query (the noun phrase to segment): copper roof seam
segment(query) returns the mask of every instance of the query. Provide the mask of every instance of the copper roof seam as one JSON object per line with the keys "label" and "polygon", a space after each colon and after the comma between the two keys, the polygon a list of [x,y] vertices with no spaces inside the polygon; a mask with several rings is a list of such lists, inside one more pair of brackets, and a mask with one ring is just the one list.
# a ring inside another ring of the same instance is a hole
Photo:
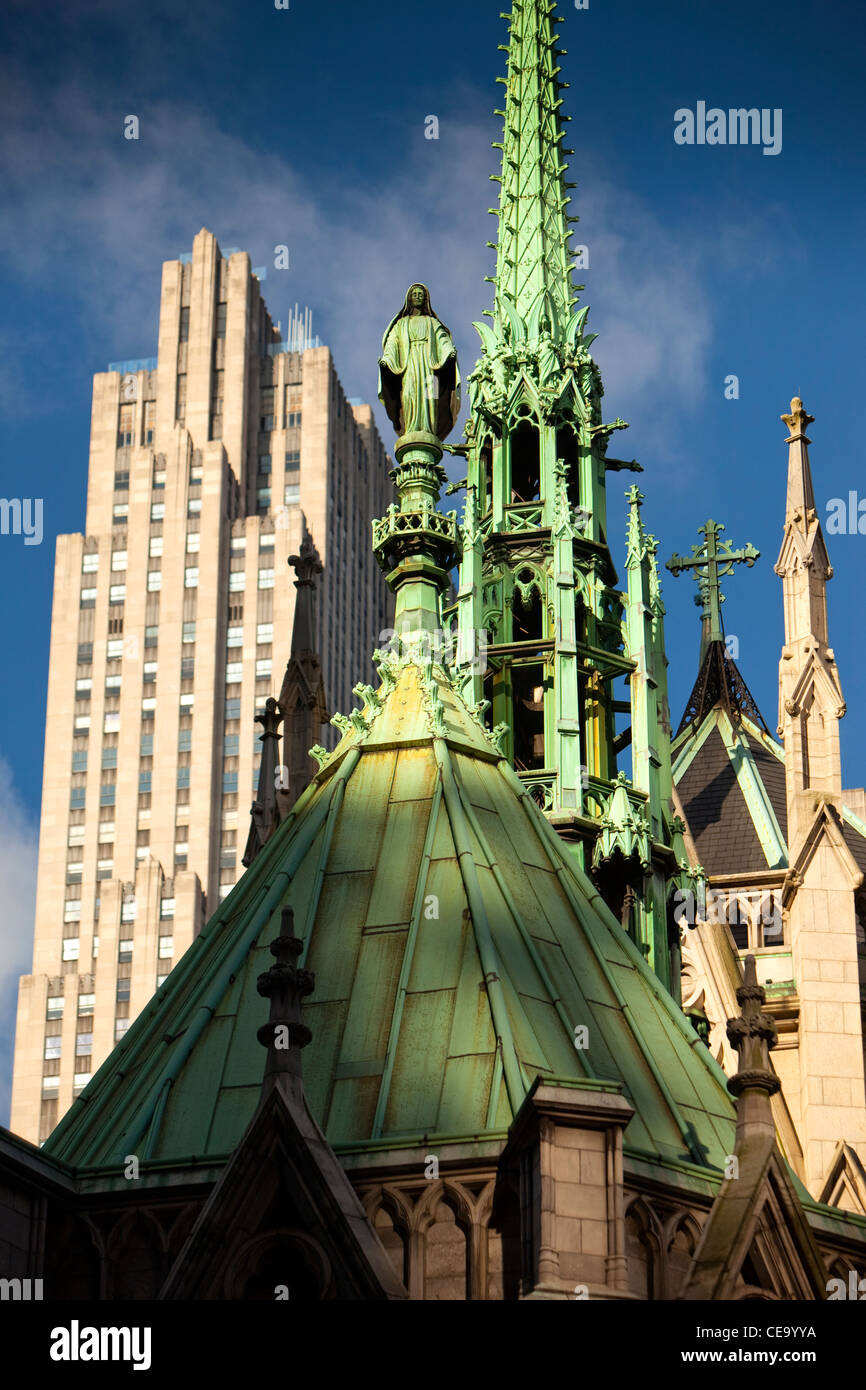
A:
{"label": "copper roof seam", "polygon": [[[312,809],[308,825],[303,826],[292,849],[286,866],[278,872],[235,947],[228,953],[205,1000],[199,1003],[196,1016],[189,1024],[178,1047],[151,1087],[149,1099],[142,1107],[130,1131],[120,1133],[123,1144],[128,1146],[137,1142],[150,1123],[161,1088],[167,1078],[175,1078],[213,1014],[233,975],[247,956],[251,945],[272,915],[319,830],[333,800],[333,790],[330,798],[322,797],[319,804]],[[334,779],[337,787],[350,775],[360,756],[360,750],[352,749]],[[124,1096],[128,1108],[133,1096]],[[90,1158],[89,1150],[82,1161]]]}
{"label": "copper roof seam", "polygon": [[[568,1016],[557,989],[551,978],[528,929],[522,919],[478,819],[473,806],[467,802],[465,808],[468,820],[483,849],[494,877],[532,962],[570,1039],[574,1040],[575,1028]],[[576,1054],[586,1076],[596,1079],[581,1053],[576,1048]]]}
{"label": "copper roof seam", "polygon": [[409,981],[425,898],[425,889],[429,873],[436,828],[443,795],[441,769],[437,768],[437,781],[433,796],[412,906],[409,928],[398,984],[385,1055],[386,1059],[374,1116],[371,1139],[382,1138],[385,1114],[396,1058],[396,1051]]}
{"label": "copper roof seam", "polygon": [[183,1035],[182,1040],[152,1086],[148,1100],[141,1108],[130,1129],[121,1133],[122,1146],[128,1152],[139,1140],[150,1124],[163,1086],[176,1077],[211,1018],[234,973],[238,970],[248,954],[251,945],[272,915],[286,889],[291,884],[291,875],[287,869],[278,873],[270,890],[250,920],[246,929],[217,976],[207,1000],[199,1005],[196,1014]]}
{"label": "copper roof seam", "polygon": [[[634,1014],[612,976],[607,961],[594,939],[591,931],[585,930],[584,936],[609,987],[619,1006],[627,1016],[632,1034],[647,1065],[668,1107],[688,1151],[698,1160],[691,1132],[680,1112],[676,1101],[659,1069],[645,1040]],[[568,866],[563,859],[558,865],[546,837],[556,835],[544,817],[532,801],[535,814],[544,824],[544,833],[541,838],[552,866],[578,918],[582,919],[582,909],[569,881]],[[521,800],[526,815],[533,819],[527,803],[531,801],[521,783]],[[557,836],[557,859],[561,855]],[[517,782],[516,774],[512,774]]]}
{"label": "copper roof seam", "polygon": [[[786,868],[788,864],[788,850],[768,793],[756,764],[753,751],[747,740],[740,735],[728,716],[724,715],[719,724],[719,729],[742,796],[769,868]],[[775,854],[776,863],[770,863],[770,853]],[[749,793],[754,793],[754,806]]]}
{"label": "copper roof seam", "polygon": [[146,1161],[151,1157],[158,1134],[170,1090],[174,1080],[168,1076],[164,1080],[147,1133],[144,1148],[143,1157]]}
{"label": "copper roof seam", "polygon": [[325,872],[333,841],[336,825],[344,799],[346,783],[360,758],[360,748],[356,747],[350,751],[356,755],[345,775],[341,775],[349,760],[348,756],[335,779],[328,805],[328,811],[317,862],[316,871],[305,919],[303,930],[299,935],[304,944],[304,952],[298,963],[305,959],[307,945],[319,907]]}
{"label": "copper roof seam", "polygon": [[503,1074],[503,1063],[501,1046],[497,1045],[494,1057],[494,1063],[487,1109],[486,1123],[488,1130],[495,1130],[495,1123],[499,1105],[499,1098]]}
{"label": "copper roof seam", "polygon": [[[196,962],[204,949],[204,943],[221,930],[229,927],[238,911],[236,907],[229,914],[225,903],[219,906],[173,971],[176,995],[186,984],[186,977],[194,970]],[[130,1047],[128,1040],[121,1044],[122,1054],[118,1053],[121,1069],[113,1073],[105,1084],[124,1078],[127,1070],[136,1063],[140,1053],[147,1053],[147,1034],[142,1031],[140,1044]],[[78,1096],[53,1133],[52,1138],[58,1136],[62,1139],[67,1130],[74,1135],[78,1119],[84,1109]],[[259,878],[267,885],[270,870],[268,856],[261,855],[253,867],[244,877],[243,881],[252,897],[253,886]],[[163,995],[164,985],[136,1019],[135,1024],[153,1018],[170,1000],[170,995]],[[104,1089],[94,1108],[93,1100],[89,1097],[87,1107],[89,1120],[112,1103]],[[124,1095],[124,1103],[137,1092],[137,1088],[131,1085]],[[301,800],[314,790],[312,785],[304,791],[296,806],[301,805]],[[86,1161],[92,1149],[91,1145],[82,1161]],[[294,818],[295,807],[288,824]]]}
{"label": "copper roof seam", "polygon": [[438,737],[433,740],[434,752],[441,772],[445,803],[469,907],[474,934],[482,965],[494,1029],[502,1045],[505,1080],[512,1111],[516,1116],[527,1089],[518,1057],[504,998],[499,962],[483,900],[472,853],[467,824],[459,789],[451,762],[449,749],[444,739]]}

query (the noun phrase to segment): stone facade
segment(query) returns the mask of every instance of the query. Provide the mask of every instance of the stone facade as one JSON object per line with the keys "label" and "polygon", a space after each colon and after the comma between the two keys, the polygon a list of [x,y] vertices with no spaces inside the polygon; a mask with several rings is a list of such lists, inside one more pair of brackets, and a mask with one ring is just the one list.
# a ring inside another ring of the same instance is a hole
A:
{"label": "stone facade", "polygon": [[285,567],[308,533],[325,566],[318,590],[318,629],[325,693],[331,710],[352,707],[351,685],[371,671],[370,656],[390,622],[393,603],[370,551],[369,523],[391,500],[387,458],[368,406],[348,403],[328,348],[281,343],[245,252],[222,256],[215,238],[203,229],[190,256],[163,265],[157,361],[127,363],[94,378],[85,534],[57,538],[33,970],[20,984],[11,1121],[13,1131],[42,1142],[238,878],[261,749],[253,717],[268,696],[279,694],[297,594]]}
{"label": "stone facade", "polygon": [[787,487],[782,542],[775,570],[782,582],[785,637],[779,667],[779,744],[769,733],[754,703],[741,708],[739,722],[718,706],[673,744],[680,808],[696,834],[689,842],[690,858],[708,869],[712,908],[705,923],[683,931],[684,1005],[707,1013],[712,1054],[730,1071],[734,1055],[723,1034],[733,1004],[743,955],[752,951],[779,1039],[771,1061],[783,1087],[772,1099],[775,1122],[789,1163],[814,1196],[864,1214],[863,1186],[866,1157],[866,1094],[864,1068],[866,957],[862,922],[866,919],[866,805],[863,789],[843,790],[839,728],[846,707],[830,638],[826,589],[833,572],[816,508],[806,428],[814,422],[797,397],[782,418],[787,428]]}

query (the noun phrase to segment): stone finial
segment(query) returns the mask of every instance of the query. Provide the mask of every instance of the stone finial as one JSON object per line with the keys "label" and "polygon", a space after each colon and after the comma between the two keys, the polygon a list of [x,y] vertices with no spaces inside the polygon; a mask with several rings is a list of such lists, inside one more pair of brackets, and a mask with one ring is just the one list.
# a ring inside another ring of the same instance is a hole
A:
{"label": "stone finial", "polygon": [[300,1022],[300,1000],[314,990],[315,976],[295,963],[303,948],[303,943],[294,935],[293,910],[287,906],[282,912],[281,933],[269,946],[277,963],[258,977],[257,986],[259,994],[270,999],[269,1021],[257,1031],[258,1041],[269,1050],[263,1088],[280,1074],[288,1074],[301,1082],[301,1051],[313,1038],[310,1029]]}
{"label": "stone finial", "polygon": [[779,418],[788,426],[790,433],[788,442],[802,438],[808,445],[809,441],[805,434],[805,429],[816,419],[805,411],[801,398],[796,396],[791,400],[790,414],[784,414]]}
{"label": "stone finial", "polygon": [[262,750],[257,797],[251,808],[251,824],[246,848],[242,861],[246,868],[250,866],[279,823],[276,794],[276,774],[279,763],[278,749],[279,731],[282,716],[276,701],[272,697],[267,699],[264,710],[255,717],[255,723],[262,725]]}
{"label": "stone finial", "polygon": [[289,557],[288,564],[296,572],[295,586],[298,592],[295,607],[291,646],[291,656],[297,656],[308,652],[317,653],[316,624],[314,597],[317,577],[324,573],[319,554],[311,537],[305,528],[298,554]]}
{"label": "stone finial", "polygon": [[317,550],[311,536],[305,531],[299,550],[299,554],[288,557],[288,564],[296,571],[296,587],[311,584],[315,577],[323,573],[323,567]]}
{"label": "stone finial", "polygon": [[781,1084],[778,1077],[770,1068],[769,1051],[778,1043],[775,1023],[771,1016],[761,1010],[766,1001],[765,990],[757,983],[756,958],[750,953],[745,959],[744,982],[737,990],[736,997],[741,1009],[740,1015],[727,1020],[727,1033],[730,1044],[738,1053],[738,1071],[728,1082],[728,1089],[736,1097],[748,1088],[764,1091],[768,1097],[780,1090]]}

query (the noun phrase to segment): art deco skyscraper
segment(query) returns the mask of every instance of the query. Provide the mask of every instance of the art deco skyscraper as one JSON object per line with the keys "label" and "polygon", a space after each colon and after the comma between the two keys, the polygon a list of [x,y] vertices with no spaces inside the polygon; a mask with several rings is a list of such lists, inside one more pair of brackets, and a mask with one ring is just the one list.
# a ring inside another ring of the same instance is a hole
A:
{"label": "art deco skyscraper", "polygon": [[300,341],[281,343],[246,253],[222,254],[214,236],[202,229],[190,254],[163,266],[157,359],[117,364],[94,380],[85,534],[57,538],[33,971],[21,979],[10,1127],[33,1141],[44,1139],[239,877],[261,751],[254,713],[279,689],[289,649],[296,592],[287,562],[308,531],[325,565],[317,591],[319,644],[330,710],[352,708],[351,689],[388,624],[393,603],[370,551],[370,517],[381,515],[392,498],[387,459],[369,407],[346,400],[329,349]]}

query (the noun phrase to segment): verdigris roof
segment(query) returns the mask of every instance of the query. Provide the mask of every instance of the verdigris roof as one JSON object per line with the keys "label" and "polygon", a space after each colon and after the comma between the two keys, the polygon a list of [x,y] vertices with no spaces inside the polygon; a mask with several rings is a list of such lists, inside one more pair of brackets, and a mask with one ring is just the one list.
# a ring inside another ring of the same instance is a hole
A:
{"label": "verdigris roof", "polygon": [[[733,1110],[722,1072],[584,875],[442,667],[405,652],[380,666],[382,685],[342,727],[345,734],[296,805],[45,1144],[45,1151],[77,1167],[116,1168],[127,1154],[162,1162],[225,1157],[236,1145],[257,1106],[264,1064],[256,1033],[266,1014],[256,989],[284,905],[289,904],[317,984],[302,1013],[314,1036],[303,1060],[309,1106],[335,1149],[503,1136],[537,1074],[618,1084],[635,1109],[625,1144],[663,1159],[721,1168],[733,1142]],[[574,1034],[584,1026],[588,1046],[577,1051]]]}

